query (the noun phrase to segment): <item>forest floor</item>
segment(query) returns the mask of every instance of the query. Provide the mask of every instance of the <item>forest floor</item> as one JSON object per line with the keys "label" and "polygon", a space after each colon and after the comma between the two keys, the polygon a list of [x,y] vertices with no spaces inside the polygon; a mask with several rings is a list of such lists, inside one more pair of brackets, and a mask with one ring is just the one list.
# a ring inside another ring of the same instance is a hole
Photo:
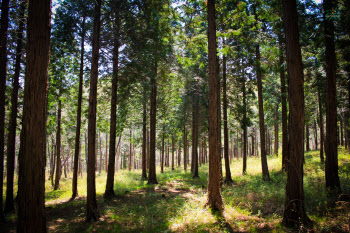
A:
{"label": "forest floor", "polygon": [[[261,179],[260,157],[248,157],[248,163],[247,175],[242,176],[242,159],[234,160],[231,165],[232,177],[236,183],[229,185],[222,185],[222,192],[225,208],[223,216],[217,216],[205,208],[208,171],[208,165],[200,166],[199,173],[200,178],[193,179],[189,171],[184,172],[183,168],[177,168],[173,171],[168,167],[163,174],[157,174],[159,185],[147,185],[147,181],[141,181],[141,170],[130,171],[124,170],[116,173],[115,189],[116,197],[107,201],[103,197],[107,173],[103,172],[96,177],[96,187],[98,207],[101,215],[100,221],[92,223],[85,223],[86,177],[79,177],[78,184],[78,189],[81,196],[72,202],[68,202],[71,196],[71,177],[61,179],[60,190],[53,191],[50,181],[46,182],[46,197],[47,223],[49,232],[296,232],[300,230],[284,228],[281,224],[284,206],[286,174],[281,169],[281,157],[268,156],[268,162],[271,180],[266,182]],[[314,221],[314,227],[308,232],[350,232],[350,204],[343,202],[337,202],[335,206],[329,207],[325,193],[324,165],[319,160],[319,151],[312,151],[305,154],[304,179],[305,202],[307,214]],[[339,172],[343,193],[350,194],[350,156],[340,147],[339,152]],[[15,214],[8,216],[8,224],[1,229],[11,232],[15,229]]]}

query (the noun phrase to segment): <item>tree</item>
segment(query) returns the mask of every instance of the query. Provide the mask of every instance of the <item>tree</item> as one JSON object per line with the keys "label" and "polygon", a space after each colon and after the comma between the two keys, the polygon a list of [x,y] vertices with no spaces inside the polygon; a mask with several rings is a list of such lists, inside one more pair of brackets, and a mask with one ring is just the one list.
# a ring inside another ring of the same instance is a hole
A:
{"label": "tree", "polygon": [[[54,190],[60,189],[59,188],[59,183],[62,171],[61,170],[61,112],[62,110],[61,105],[61,101],[59,98],[58,102],[58,106],[57,123],[56,143],[56,174],[55,179]],[[60,93],[59,96],[61,95]]]}
{"label": "tree", "polygon": [[95,175],[96,153],[96,119],[97,97],[98,66],[99,52],[100,25],[101,4],[101,0],[97,0],[95,3],[95,11],[93,27],[92,52],[91,73],[90,82],[89,105],[88,132],[88,153],[87,176],[87,211],[86,220],[87,222],[96,221],[99,219],[99,212],[97,208],[96,194]]}
{"label": "tree", "polygon": [[332,19],[327,19],[327,14],[336,8],[336,1],[332,0],[324,0],[323,4],[324,12],[324,23],[325,45],[326,72],[327,84],[326,118],[326,136],[325,147],[326,157],[325,166],[326,188],[330,191],[335,191],[336,197],[341,191],[338,170],[337,138],[337,114],[336,91],[336,72],[337,66],[335,50],[334,35],[334,24]]}
{"label": "tree", "polygon": [[7,44],[8,38],[7,38],[9,19],[9,0],[3,0],[1,4],[1,8],[0,31],[0,221],[4,221],[3,208],[3,179],[4,163],[3,165],[4,159],[4,133],[5,111],[5,99],[6,85],[7,63]]}
{"label": "tree", "polygon": [[45,199],[45,157],[46,135],[46,109],[48,78],[50,31],[50,24],[51,0],[38,1],[30,0],[28,10],[27,40],[26,61],[26,67],[24,95],[22,150],[19,160],[19,176],[18,199],[18,209],[17,232],[46,232]]}
{"label": "tree", "polygon": [[115,196],[113,188],[114,186],[115,161],[116,136],[116,114],[117,96],[119,63],[119,42],[120,32],[119,6],[117,6],[115,10],[116,10],[115,15],[115,20],[114,25],[115,23],[114,43],[113,58],[113,65],[112,88],[111,106],[110,127],[110,138],[109,155],[108,172],[107,177],[106,190],[104,196],[106,197]]}
{"label": "tree", "polygon": [[207,4],[208,24],[208,44],[209,72],[209,167],[208,190],[208,197],[206,205],[212,210],[221,212],[223,210],[223,206],[222,197],[220,191],[220,158],[218,144],[218,109],[218,97],[217,93],[219,89],[218,89],[217,56],[216,28],[215,17],[215,0],[208,0]]}
{"label": "tree", "polygon": [[11,97],[11,114],[9,126],[9,131],[7,143],[7,185],[6,192],[5,213],[8,213],[14,211],[13,192],[14,171],[15,167],[15,154],[16,134],[18,106],[18,98],[19,82],[19,78],[21,70],[21,62],[23,50],[23,34],[25,26],[25,22],[24,15],[27,1],[23,0],[20,5],[18,11],[18,15],[19,23],[18,28],[16,32],[17,37],[16,58],[15,69],[15,73],[13,77],[13,87]]}
{"label": "tree", "polygon": [[286,42],[286,54],[287,68],[289,79],[289,105],[290,119],[289,130],[290,134],[289,141],[289,158],[286,162],[287,177],[285,206],[282,223],[286,226],[290,226],[294,227],[302,225],[309,226],[312,224],[311,220],[306,216],[304,201],[303,179],[304,133],[304,107],[303,84],[304,77],[302,60],[299,39],[298,22],[296,0],[284,0],[283,10]]}

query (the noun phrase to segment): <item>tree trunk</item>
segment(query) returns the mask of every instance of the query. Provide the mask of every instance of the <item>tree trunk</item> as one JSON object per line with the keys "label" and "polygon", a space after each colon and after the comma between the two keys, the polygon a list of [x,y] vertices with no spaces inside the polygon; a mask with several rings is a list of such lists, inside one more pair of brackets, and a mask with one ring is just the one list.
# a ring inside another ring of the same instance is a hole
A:
{"label": "tree trunk", "polygon": [[[9,127],[9,131],[7,143],[7,181],[5,209],[4,208],[5,213],[9,213],[14,211],[13,192],[14,172],[15,168],[16,134],[18,106],[19,77],[21,69],[21,62],[23,46],[23,35],[25,19],[24,16],[27,1],[21,1],[18,16],[19,20],[19,24],[18,28],[16,32],[17,40],[16,56],[15,65],[15,72],[13,78],[13,87],[11,97],[11,113]],[[0,207],[2,210],[2,206],[0,203]],[[2,159],[0,161],[2,164]],[[0,191],[2,191],[1,187]],[[2,201],[1,197],[0,201]]]}
{"label": "tree trunk", "polygon": [[337,64],[336,59],[334,37],[334,24],[332,19],[326,19],[326,12],[331,11],[336,8],[336,4],[335,0],[324,0],[323,4],[324,12],[324,19],[325,47],[326,70],[327,86],[326,116],[326,136],[325,149],[326,155],[325,168],[326,188],[332,190],[330,191],[335,191],[334,195],[338,196],[338,194],[341,190],[338,172],[337,136],[336,138],[337,130],[337,113],[336,90],[336,68]]}
{"label": "tree trunk", "polygon": [[279,64],[280,68],[279,70],[280,74],[281,90],[281,95],[282,115],[282,169],[284,169],[286,165],[286,160],[288,160],[288,134],[287,113],[287,94],[285,80],[285,72],[283,64],[284,62],[283,50],[284,52],[283,43],[283,38],[282,34],[279,34],[279,49],[280,47]]}
{"label": "tree trunk", "polygon": [[184,139],[183,138],[184,142],[184,169],[186,172],[187,168],[188,156],[187,149],[188,145],[187,144],[187,137],[186,126],[184,126],[184,131],[183,135]]}
{"label": "tree trunk", "polygon": [[0,31],[0,65],[1,63],[0,70],[0,223],[5,221],[3,210],[3,187],[4,157],[5,132],[4,126],[5,118],[5,97],[6,87],[7,65],[7,45],[8,37],[9,11],[9,0],[3,0],[1,4],[1,8]]}
{"label": "tree trunk", "polygon": [[303,67],[299,39],[296,0],[285,0],[283,8],[286,40],[286,47],[287,67],[289,79],[289,97],[290,125],[290,135],[289,139],[290,143],[290,148],[289,158],[286,162],[287,173],[286,194],[285,206],[282,224],[289,227],[289,226],[294,227],[302,225],[307,227],[313,224],[306,214],[304,203],[303,178],[303,157],[304,151],[303,147],[304,141],[304,105],[303,82],[304,78],[303,71]]}
{"label": "tree trunk", "polygon": [[224,133],[224,151],[225,167],[225,171],[226,175],[225,179],[225,183],[232,183],[233,181],[231,175],[230,167],[229,154],[229,138],[228,131],[227,112],[227,90],[226,65],[226,56],[223,56],[223,113]]}
{"label": "tree trunk", "polygon": [[174,149],[175,151],[174,144],[174,136],[172,136],[172,170],[174,170],[174,158],[175,160],[174,155]]}
{"label": "tree trunk", "polygon": [[149,169],[148,184],[158,184],[158,182],[156,176],[156,122],[157,100],[157,72],[158,66],[157,59],[154,55],[155,62],[154,71],[154,75],[151,79],[151,95],[150,102],[151,104],[150,109],[151,107],[150,116],[150,145],[149,164]]}
{"label": "tree trunk", "polygon": [[217,58],[216,30],[215,15],[215,0],[208,0],[207,4],[208,6],[207,10],[208,14],[208,34],[209,78],[209,167],[208,190],[208,197],[206,205],[214,211],[218,211],[222,212],[223,206],[222,197],[220,191],[220,156],[218,146],[218,128],[220,127],[218,124],[218,97],[217,93],[218,89]]}
{"label": "tree trunk", "polygon": [[22,136],[22,147],[19,159],[18,203],[17,232],[46,232],[45,199],[45,166],[46,114],[48,79],[50,32],[50,18],[51,4],[50,0],[37,1],[29,0],[27,32],[26,70],[25,79]]}
{"label": "tree trunk", "polygon": [[246,94],[245,77],[243,77],[242,80],[243,84],[242,88],[243,96],[243,106],[244,110],[243,115],[243,152],[243,169],[242,173],[244,176],[247,172],[246,173],[247,165],[247,113]]}
{"label": "tree trunk", "polygon": [[105,171],[107,174],[108,170],[108,161],[107,163],[108,159],[107,160],[108,156],[108,150],[107,152],[108,148],[108,133],[106,133],[106,139],[105,154],[105,161],[104,159],[105,163]]}
{"label": "tree trunk", "polygon": [[274,153],[276,157],[278,157],[278,153],[279,141],[278,130],[279,132],[278,125],[279,127],[278,123],[279,119],[278,110],[278,103],[276,107],[276,111],[275,115],[276,119],[274,127],[275,138],[274,141]]}
{"label": "tree trunk", "polygon": [[193,98],[193,116],[192,120],[193,120],[192,140],[192,156],[193,162],[192,160],[193,166],[193,178],[195,178],[199,177],[198,170],[198,127],[199,103],[198,89],[199,87],[198,83],[198,80],[195,80]]}
{"label": "tree trunk", "polygon": [[256,62],[258,91],[258,96],[259,116],[260,137],[261,158],[262,170],[263,179],[266,180],[270,180],[268,167],[267,160],[265,145],[265,134],[264,115],[263,106],[262,85],[262,73],[260,65],[260,52],[259,45],[257,45],[256,48]]}
{"label": "tree trunk", "polygon": [[164,173],[164,134],[165,134],[163,131],[162,136],[162,143],[161,158],[161,173]]}
{"label": "tree trunk", "polygon": [[314,120],[314,134],[315,146],[315,150],[319,149],[318,148],[318,142],[317,127],[316,120]]}
{"label": "tree trunk", "polygon": [[98,135],[99,145],[99,149],[100,153],[98,154],[100,154],[99,169],[99,174],[101,174],[102,166],[102,156],[103,158],[102,153],[102,139],[100,131],[99,132],[99,137]]}
{"label": "tree trunk", "polygon": [[319,74],[318,77],[318,94],[319,112],[319,118],[320,136],[320,159],[323,164],[324,162],[324,132],[323,113],[322,109],[321,92],[320,80],[321,76]]}
{"label": "tree trunk", "polygon": [[130,136],[129,151],[129,171],[131,171],[132,167],[132,155],[133,157],[132,152],[132,130],[130,127]]}
{"label": "tree trunk", "polygon": [[343,127],[343,121],[341,118],[340,123],[340,142],[341,146],[344,146],[344,142]]}
{"label": "tree trunk", "polygon": [[57,124],[56,143],[56,172],[54,190],[55,190],[59,189],[59,185],[61,174],[62,173],[61,170],[61,101],[59,98],[58,103],[58,109]]}
{"label": "tree trunk", "polygon": [[[142,180],[147,180],[147,176],[146,161],[147,153],[146,149],[147,139],[147,118],[146,99],[146,91],[144,88],[144,94],[143,92],[144,97],[143,104],[143,126],[142,131],[143,129],[142,146]],[[163,158],[162,161],[163,163]]]}
{"label": "tree trunk", "polygon": [[90,80],[89,107],[88,128],[88,153],[87,176],[87,204],[86,211],[87,209],[86,220],[87,222],[96,221],[98,220],[100,215],[98,209],[97,210],[96,191],[95,177],[96,175],[95,171],[96,157],[96,119],[97,97],[98,70],[99,47],[100,29],[100,20],[101,0],[96,0],[95,5],[95,10],[93,26],[92,51],[91,73]]}
{"label": "tree trunk", "polygon": [[306,124],[306,151],[310,151],[310,143],[309,136],[310,138],[309,124]]}

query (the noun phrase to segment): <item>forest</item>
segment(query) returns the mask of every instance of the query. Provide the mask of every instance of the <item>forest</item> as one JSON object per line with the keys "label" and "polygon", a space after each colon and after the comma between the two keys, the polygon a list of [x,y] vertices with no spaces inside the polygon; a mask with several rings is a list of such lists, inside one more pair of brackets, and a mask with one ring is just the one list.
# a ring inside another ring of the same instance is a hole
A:
{"label": "forest", "polygon": [[350,232],[350,0],[206,0],[31,0],[1,0],[0,35],[0,232],[273,232]]}

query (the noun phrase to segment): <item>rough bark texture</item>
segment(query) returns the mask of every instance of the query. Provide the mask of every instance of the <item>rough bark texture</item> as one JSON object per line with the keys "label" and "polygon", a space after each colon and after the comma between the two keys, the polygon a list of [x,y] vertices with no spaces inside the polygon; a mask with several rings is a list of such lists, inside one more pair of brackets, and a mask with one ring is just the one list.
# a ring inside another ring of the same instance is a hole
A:
{"label": "rough bark texture", "polygon": [[286,53],[287,67],[289,79],[289,92],[290,96],[289,103],[290,120],[289,129],[290,135],[289,139],[290,143],[290,148],[289,158],[286,162],[287,176],[285,206],[282,223],[286,226],[297,227],[301,225],[310,226],[312,221],[306,215],[304,203],[303,178],[304,131],[304,100],[303,85],[304,81],[303,68],[299,39],[296,0],[284,0],[284,18],[286,41]]}
{"label": "rough bark texture", "polygon": [[147,117],[146,100],[146,92],[144,89],[144,93],[143,110],[143,126],[142,131],[143,129],[142,146],[142,180],[147,180],[147,174],[146,163],[147,153],[146,149],[147,139]]}
{"label": "rough bark texture", "polygon": [[[334,37],[334,24],[332,19],[326,19],[326,15],[324,15],[325,50],[326,68],[327,90],[326,113],[326,136],[325,147],[326,157],[325,166],[326,188],[332,190],[336,191],[336,194],[341,191],[338,170],[337,138],[337,113],[336,90],[336,65],[337,67],[336,59]],[[336,0],[324,0],[323,5],[324,11],[325,13],[332,10],[336,7]]]}
{"label": "rough bark texture", "polygon": [[285,79],[285,72],[283,64],[284,64],[284,57],[283,50],[284,52],[283,43],[283,38],[281,34],[279,37],[279,44],[280,50],[279,61],[280,67],[279,71],[280,73],[281,91],[281,95],[282,115],[282,169],[285,169],[286,161],[288,158],[288,138],[287,109],[287,95]]}
{"label": "rough bark texture", "polygon": [[13,78],[12,86],[13,86],[11,97],[11,113],[9,127],[9,131],[7,143],[7,185],[6,192],[5,213],[13,212],[15,210],[14,205],[13,196],[13,192],[15,161],[15,154],[16,134],[18,106],[18,97],[19,83],[19,79],[21,68],[21,62],[23,46],[23,33],[24,29],[25,21],[24,15],[27,1],[22,1],[20,5],[18,16],[19,20],[18,28],[16,33],[17,37],[16,57],[15,64],[15,72]]}
{"label": "rough bark texture", "polygon": [[119,67],[119,34],[120,26],[119,13],[119,9],[116,9],[115,22],[115,27],[116,25],[114,36],[113,62],[113,70],[112,91],[111,102],[110,129],[110,133],[109,156],[108,167],[107,178],[106,189],[104,195],[105,198],[115,196],[114,189],[115,162],[116,148],[116,118],[117,96],[118,85]]}
{"label": "rough bark texture", "polygon": [[150,101],[151,105],[150,118],[150,145],[149,164],[149,171],[148,184],[158,184],[158,182],[156,176],[156,121],[157,99],[157,64],[158,66],[157,61],[155,61],[154,74],[154,75],[151,79],[151,97]]}
{"label": "rough bark texture", "polygon": [[1,8],[0,31],[0,221],[4,221],[3,206],[3,182],[4,160],[4,144],[5,140],[4,133],[5,111],[5,99],[6,85],[7,63],[7,43],[8,39],[7,39],[9,19],[9,0],[3,0],[1,4]]}
{"label": "rough bark texture", "polygon": [[85,22],[86,18],[84,15],[81,27],[82,28],[81,39],[80,63],[79,82],[78,98],[77,115],[77,122],[76,133],[75,142],[74,163],[73,174],[72,191],[72,195],[71,200],[74,200],[78,195],[77,183],[78,169],[78,165],[80,150],[80,142],[81,120],[81,112],[82,98],[83,86],[84,64],[84,53],[85,31]]}
{"label": "rough bark texture", "polygon": [[61,170],[61,100],[58,100],[58,106],[57,123],[56,142],[56,172],[54,190],[55,190],[59,189],[59,185],[61,174],[62,173]]}
{"label": "rough bark texture", "polygon": [[26,67],[24,94],[23,125],[22,144],[22,152],[19,157],[19,175],[17,232],[46,232],[45,199],[45,174],[46,116],[46,112],[48,81],[48,71],[50,51],[49,47],[50,39],[50,24],[51,0],[44,0],[40,1],[30,0],[28,10],[27,38]]}
{"label": "rough bark texture", "polygon": [[99,48],[100,26],[100,20],[101,0],[96,0],[95,5],[95,11],[93,27],[92,52],[91,72],[90,81],[89,105],[88,128],[88,151],[87,174],[87,204],[86,211],[87,209],[86,220],[87,222],[96,221],[99,219],[100,214],[97,208],[96,193],[95,175],[96,157],[96,119],[97,97],[98,68]]}
{"label": "rough bark texture", "polygon": [[217,93],[218,89],[218,84],[217,61],[216,62],[217,56],[216,32],[215,13],[215,0],[208,0],[208,9],[207,7],[208,15],[208,34],[209,68],[209,167],[208,190],[208,197],[206,205],[214,211],[218,211],[222,212],[223,208],[223,204],[222,197],[220,191],[220,156],[218,146],[218,101],[218,97]]}
{"label": "rough bark texture", "polygon": [[263,106],[262,85],[262,73],[260,65],[260,49],[258,44],[256,47],[256,72],[257,76],[258,94],[259,117],[260,139],[261,156],[262,172],[263,178],[264,180],[268,180],[270,179],[269,175],[269,171],[268,169],[266,152],[265,145],[266,145],[265,140],[265,134],[264,115]]}
{"label": "rough bark texture", "polygon": [[225,179],[225,183],[232,183],[233,181],[231,175],[230,167],[229,154],[229,138],[228,131],[227,112],[227,105],[228,107],[227,98],[227,86],[226,67],[226,56],[223,56],[223,113],[224,133],[224,151],[225,167],[225,171],[226,175]]}

